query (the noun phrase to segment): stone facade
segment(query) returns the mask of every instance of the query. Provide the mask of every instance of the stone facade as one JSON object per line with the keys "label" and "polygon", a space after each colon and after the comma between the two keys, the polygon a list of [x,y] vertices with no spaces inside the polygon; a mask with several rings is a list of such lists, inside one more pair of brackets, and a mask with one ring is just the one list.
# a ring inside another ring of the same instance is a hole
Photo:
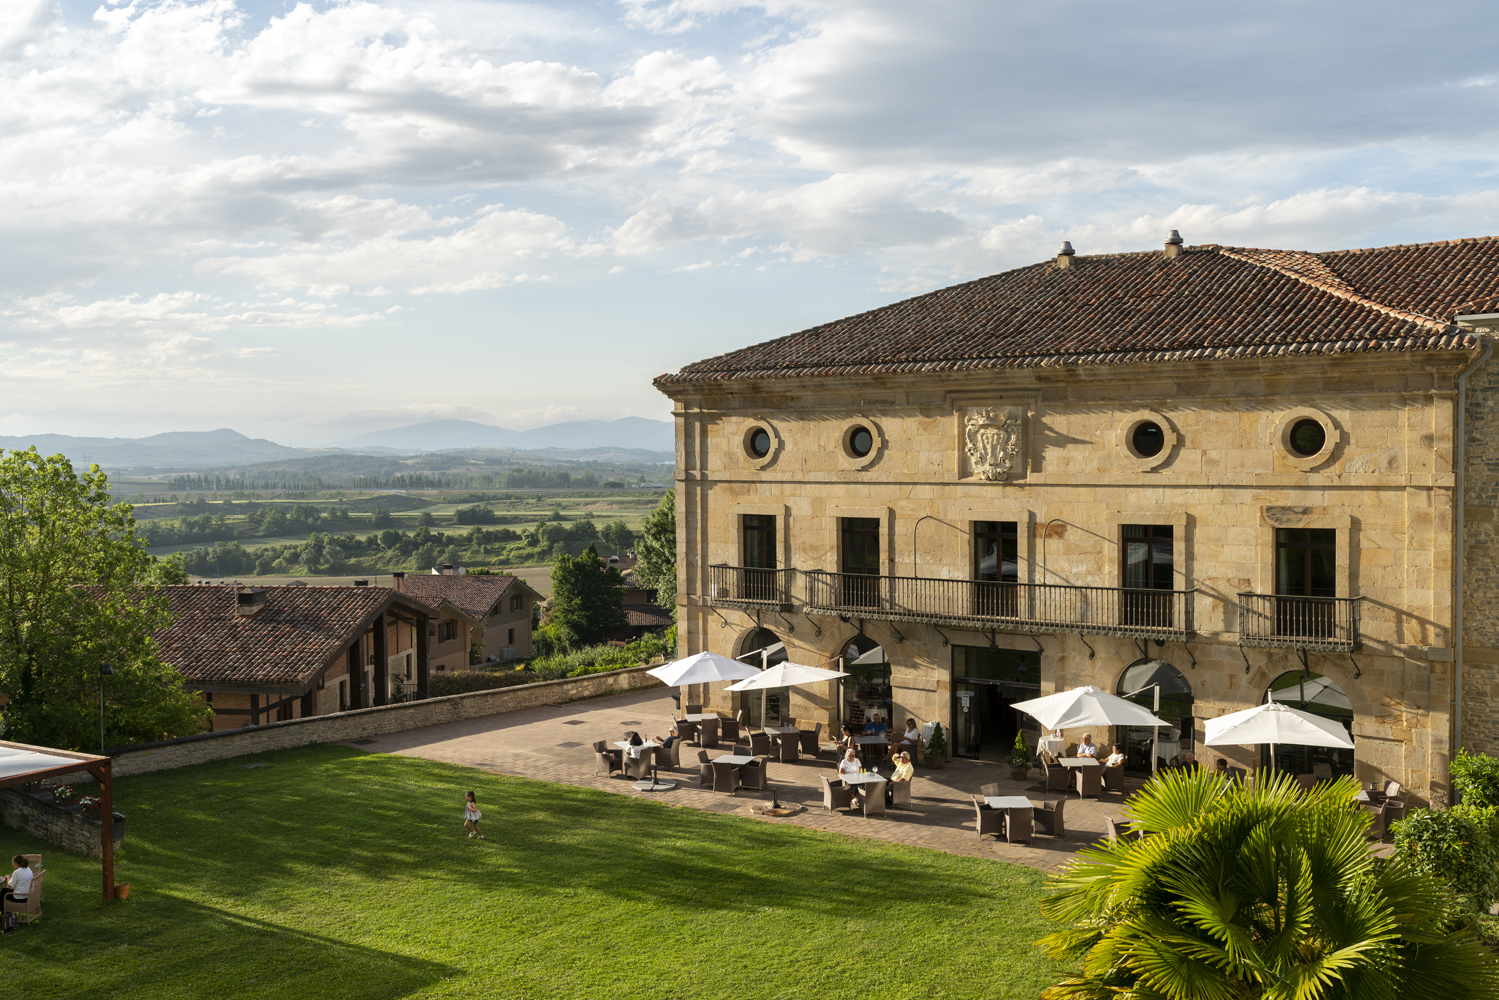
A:
{"label": "stone facade", "polygon": [[[1386,353],[966,372],[808,377],[663,385],[676,402],[681,654],[704,650],[739,656],[758,626],[775,632],[792,660],[811,665],[837,664],[851,638],[877,641],[890,659],[893,716],[951,724],[964,709],[952,694],[956,648],[1025,651],[1039,667],[1038,695],[1089,683],[1115,693],[1126,665],[1147,655],[1176,666],[1192,688],[1193,742],[1201,749],[1202,720],[1257,705],[1281,674],[1311,670],[1337,683],[1353,707],[1356,777],[1398,780],[1423,801],[1446,801],[1453,689],[1454,424],[1458,373],[1477,355],[1455,351],[1435,355]],[[840,571],[843,518],[877,521],[879,574],[915,579],[910,593],[961,595],[974,577],[973,535],[977,522],[1016,523],[1021,594],[1078,602],[1078,620],[1103,621],[1088,601],[1123,600],[1121,534],[1126,525],[1170,526],[1173,583],[1192,627],[1160,644],[1123,629],[1007,625],[954,623],[947,613],[889,618],[818,610],[819,573]],[[1472,376],[1469,401],[1465,743],[1499,752],[1499,576],[1492,557],[1499,502],[1499,365],[1497,361]],[[1244,644],[1250,597],[1276,594],[1276,531],[1284,527],[1334,530],[1337,598],[1355,598],[1361,622],[1353,651]],[[735,604],[729,567],[743,567],[747,516],[772,518],[786,601]],[[837,691],[790,691],[790,715],[838,724]],[[1305,458],[1286,445],[1291,427],[1310,418],[1327,432],[1323,450]],[[1130,438],[1141,422],[1157,423],[1166,438],[1159,454],[1143,455]],[[717,710],[739,711],[744,703],[717,686],[692,693]],[[1247,747],[1212,751],[1255,767],[1261,758]],[[861,456],[849,442],[858,427],[869,431],[872,448]],[[750,438],[765,429],[770,451],[756,456]]]}

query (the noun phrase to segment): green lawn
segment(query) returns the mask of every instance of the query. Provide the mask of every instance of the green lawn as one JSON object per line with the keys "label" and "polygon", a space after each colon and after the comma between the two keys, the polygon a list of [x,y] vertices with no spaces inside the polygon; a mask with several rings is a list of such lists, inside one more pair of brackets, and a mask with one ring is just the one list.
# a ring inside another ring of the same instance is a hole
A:
{"label": "green lawn", "polygon": [[[27,998],[398,998],[924,998],[1031,999],[1057,972],[1030,944],[1046,930],[1035,905],[1045,877],[1024,867],[839,836],[405,758],[316,746],[118,781],[118,809],[129,814],[129,837],[118,875],[134,885],[128,902],[100,904],[98,863],[2,830],[4,855],[41,849],[48,868],[44,919],[2,941],[11,948],[10,979]],[[478,794],[489,840],[468,840],[461,829],[461,795],[472,787]]]}

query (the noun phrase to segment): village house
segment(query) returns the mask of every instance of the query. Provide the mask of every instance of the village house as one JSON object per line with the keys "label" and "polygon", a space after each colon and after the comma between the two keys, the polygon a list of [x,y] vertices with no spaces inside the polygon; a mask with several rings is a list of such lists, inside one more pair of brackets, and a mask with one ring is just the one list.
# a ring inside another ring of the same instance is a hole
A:
{"label": "village house", "polygon": [[426,697],[431,671],[436,670],[429,653],[438,643],[440,621],[460,621],[465,638],[474,622],[464,611],[444,601],[428,604],[386,587],[263,587],[188,585],[156,588],[167,600],[173,622],[154,636],[160,658],[183,674],[186,689],[199,691],[214,710],[213,730],[329,714]]}
{"label": "village house", "polygon": [[959,285],[703,361],[655,380],[676,405],[680,648],[843,668],[844,682],[770,693],[735,696],[718,685],[689,692],[713,710],[857,725],[873,717],[943,723],[958,756],[1003,757],[1017,732],[1040,735],[1013,702],[1089,683],[1154,706],[1173,728],[1094,734],[1125,745],[1135,771],[1194,752],[1262,767],[1269,748],[1202,748],[1203,721],[1273,698],[1342,721],[1356,743],[1353,752],[1277,747],[1277,766],[1298,772],[1400,780],[1420,800],[1445,803],[1453,747],[1499,752],[1499,573],[1492,554],[1499,514],[1499,365],[1490,362],[1490,329],[1499,325],[1499,241],[1484,239],[1322,253],[1185,245],[1174,232],[1161,251],[1085,256],[1065,244],[1055,259]]}
{"label": "village house", "polygon": [[459,625],[456,617],[438,623],[438,645],[433,648],[433,662],[448,670],[468,669],[470,643],[480,643],[480,659],[502,661],[532,656],[532,608],[544,599],[521,578],[511,575],[464,574],[444,571],[440,567],[429,574],[394,573],[395,586],[398,591],[428,603],[444,602],[463,613],[471,624],[468,637],[458,635]]}

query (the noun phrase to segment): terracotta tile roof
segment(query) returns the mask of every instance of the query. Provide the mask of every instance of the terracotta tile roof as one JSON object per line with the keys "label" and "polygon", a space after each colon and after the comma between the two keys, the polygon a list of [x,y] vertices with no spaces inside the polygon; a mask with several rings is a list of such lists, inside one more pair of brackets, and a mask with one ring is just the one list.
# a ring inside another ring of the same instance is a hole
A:
{"label": "terracotta tile roof", "polygon": [[630,628],[668,628],[672,623],[671,611],[652,604],[630,604],[625,606]]}
{"label": "terracotta tile roof", "polygon": [[297,688],[304,687],[368,627],[378,613],[395,604],[435,615],[435,609],[383,587],[265,587],[266,605],[254,615],[236,615],[236,588],[186,585],[157,588],[169,601],[173,624],[155,634],[159,658],[178,669],[190,683],[267,688]]}
{"label": "terracotta tile roof", "polygon": [[1323,253],[1209,246],[1189,247],[1174,260],[1157,251],[1076,257],[1067,269],[1047,261],[940,290],[692,364],[654,380],[663,389],[683,383],[838,375],[1161,362],[1212,358],[1472,349],[1478,340],[1453,324],[1454,315],[1499,310],[1499,239],[1483,238],[1417,245]]}
{"label": "terracotta tile roof", "polygon": [[511,575],[472,575],[450,576],[431,574],[410,574],[403,580],[403,592],[431,604],[445,599],[482,623],[496,608],[497,604],[518,578]]}

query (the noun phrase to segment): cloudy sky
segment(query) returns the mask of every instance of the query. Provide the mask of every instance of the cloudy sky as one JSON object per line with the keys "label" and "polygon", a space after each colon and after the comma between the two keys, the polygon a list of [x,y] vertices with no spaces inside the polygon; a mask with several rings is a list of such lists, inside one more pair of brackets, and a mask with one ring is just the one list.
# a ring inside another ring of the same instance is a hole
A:
{"label": "cloudy sky", "polygon": [[521,428],[575,418],[668,415],[649,379],[681,364],[946,284],[1042,259],[1065,237],[1083,253],[1158,247],[1170,227],[1190,241],[1321,250],[1499,233],[1499,78],[1490,45],[1499,16],[1493,3],[1176,2],[949,0],[605,0],[527,4],[477,0],[0,0],[0,433],[139,434],[227,427],[293,444],[321,444],[375,428],[451,416]]}

